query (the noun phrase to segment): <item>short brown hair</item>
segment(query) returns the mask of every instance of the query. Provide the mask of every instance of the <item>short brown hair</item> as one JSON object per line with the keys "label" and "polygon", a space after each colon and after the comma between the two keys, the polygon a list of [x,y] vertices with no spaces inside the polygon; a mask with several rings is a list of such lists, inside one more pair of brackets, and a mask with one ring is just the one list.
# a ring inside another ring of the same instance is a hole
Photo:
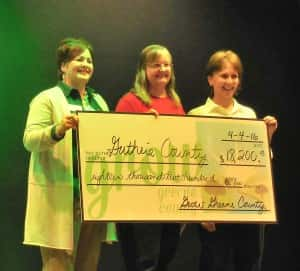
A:
{"label": "short brown hair", "polygon": [[225,61],[227,61],[231,63],[239,74],[239,85],[238,90],[240,90],[242,84],[243,66],[240,58],[237,53],[231,50],[220,50],[218,51],[217,51],[211,55],[206,66],[206,77],[211,76],[212,76],[214,72],[221,70]]}
{"label": "short brown hair", "polygon": [[93,59],[93,50],[92,46],[89,42],[84,39],[80,38],[73,38],[69,37],[62,40],[61,40],[57,49],[57,61],[58,75],[59,79],[62,79],[62,76],[61,65],[70,61],[87,49],[88,49]]}

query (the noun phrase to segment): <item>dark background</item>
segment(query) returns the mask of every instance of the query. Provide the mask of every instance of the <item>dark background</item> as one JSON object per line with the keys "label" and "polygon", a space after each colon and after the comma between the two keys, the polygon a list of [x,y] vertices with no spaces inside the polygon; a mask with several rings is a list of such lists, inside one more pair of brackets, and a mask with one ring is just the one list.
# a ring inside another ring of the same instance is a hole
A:
{"label": "dark background", "polygon": [[[0,243],[0,270],[40,270],[40,256],[37,248],[22,245],[27,186],[27,171],[29,155],[22,146],[22,138],[29,102],[39,92],[54,85],[57,81],[56,72],[55,52],[58,42],[63,38],[69,36],[86,38],[93,44],[95,51],[95,74],[90,84],[106,98],[112,110],[121,95],[131,87],[135,72],[138,55],[142,48],[151,43],[158,43],[167,46],[173,54],[178,92],[181,97],[186,111],[204,102],[208,93],[203,71],[209,56],[216,50],[225,48],[234,50],[241,56],[245,70],[243,90],[239,97],[240,102],[249,105],[255,109],[260,118],[268,114],[278,117],[279,127],[273,139],[272,148],[274,153],[273,168],[276,200],[277,204],[278,224],[268,225],[266,233],[266,244],[263,270],[300,270],[299,259],[299,231],[297,222],[299,211],[299,168],[298,156],[299,148],[298,133],[299,61],[299,1],[268,1],[160,0],[46,0],[3,0],[0,4],[0,117],[1,147],[0,170],[1,174],[0,185],[1,238]],[[171,270],[196,270],[200,247],[194,225],[190,225],[184,234],[176,257],[173,262]],[[103,270],[115,271],[124,269],[118,245],[104,247],[101,265]]]}

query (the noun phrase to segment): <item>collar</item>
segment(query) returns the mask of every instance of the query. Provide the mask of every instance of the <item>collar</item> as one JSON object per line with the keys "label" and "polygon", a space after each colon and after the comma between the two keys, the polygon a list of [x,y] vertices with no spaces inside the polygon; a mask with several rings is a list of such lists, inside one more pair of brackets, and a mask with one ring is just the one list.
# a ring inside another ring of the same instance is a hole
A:
{"label": "collar", "polygon": [[221,113],[225,115],[231,115],[236,113],[241,110],[239,109],[241,108],[239,103],[238,103],[236,99],[233,99],[233,106],[231,110],[229,110],[215,103],[211,98],[207,98],[206,105],[208,109],[209,112],[216,112]]}
{"label": "collar", "polygon": [[[75,95],[79,94],[77,90],[69,86],[62,81],[58,81],[57,86],[60,87],[63,92],[66,98],[67,97],[71,95]],[[86,89],[88,97],[90,97],[94,94],[95,90],[91,89],[93,88],[87,87],[86,88]],[[74,91],[76,91],[76,94],[74,94]]]}

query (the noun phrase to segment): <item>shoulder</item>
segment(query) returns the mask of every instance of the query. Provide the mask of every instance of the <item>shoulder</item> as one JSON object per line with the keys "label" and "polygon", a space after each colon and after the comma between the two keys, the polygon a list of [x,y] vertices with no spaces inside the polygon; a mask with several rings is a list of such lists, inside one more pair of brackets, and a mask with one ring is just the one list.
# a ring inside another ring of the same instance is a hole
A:
{"label": "shoulder", "polygon": [[206,110],[205,111],[205,107],[204,105],[200,105],[200,106],[193,108],[189,111],[188,110],[188,115],[200,115],[204,114]]}
{"label": "shoulder", "polygon": [[37,94],[37,95],[33,97],[32,102],[43,101],[49,101],[58,97],[59,97],[59,95],[63,94],[61,89],[57,86],[56,86],[43,90]]}
{"label": "shoulder", "polygon": [[237,102],[236,101],[238,109],[240,112],[241,113],[247,118],[257,118],[256,113],[254,109],[248,106],[241,104]]}
{"label": "shoulder", "polygon": [[120,101],[140,101],[140,100],[133,92],[129,91],[127,92],[123,95],[121,97],[119,100]]}
{"label": "shoulder", "polygon": [[188,113],[188,115],[207,115],[215,106],[215,105],[210,98],[207,98],[205,104],[200,105],[197,107],[191,109]]}
{"label": "shoulder", "polygon": [[127,92],[118,100],[115,111],[118,112],[131,112],[133,113],[137,112],[141,112],[146,111],[145,108],[146,107],[143,103],[135,94],[130,91],[128,92]]}

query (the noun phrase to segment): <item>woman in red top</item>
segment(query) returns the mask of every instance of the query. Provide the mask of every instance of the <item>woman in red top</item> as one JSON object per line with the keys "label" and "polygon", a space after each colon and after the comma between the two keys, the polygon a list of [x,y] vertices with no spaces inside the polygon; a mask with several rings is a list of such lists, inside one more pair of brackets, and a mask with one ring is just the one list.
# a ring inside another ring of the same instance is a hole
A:
{"label": "woman in red top", "polygon": [[[175,78],[171,55],[169,51],[166,47],[156,44],[145,47],[141,52],[135,79],[134,86],[131,90],[121,97],[116,106],[116,112],[139,113],[153,113],[157,115],[162,114],[185,115],[180,99],[175,90]],[[162,271],[166,270],[169,263],[175,255],[180,236],[180,225],[173,223],[154,224],[146,223],[120,223],[117,225],[119,238],[126,268],[127,271],[134,271],[149,270]]]}

